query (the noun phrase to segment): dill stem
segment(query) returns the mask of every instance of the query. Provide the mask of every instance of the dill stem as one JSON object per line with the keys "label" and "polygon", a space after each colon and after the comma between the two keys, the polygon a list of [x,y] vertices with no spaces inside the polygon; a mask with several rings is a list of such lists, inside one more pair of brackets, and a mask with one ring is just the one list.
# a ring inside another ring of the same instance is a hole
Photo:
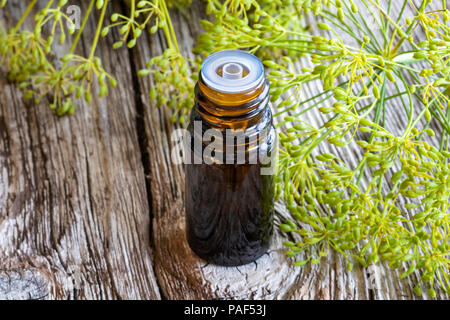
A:
{"label": "dill stem", "polygon": [[38,0],[32,0],[27,7],[27,8],[16,25],[13,30],[18,30],[25,20],[31,11],[34,7],[37,1]]}

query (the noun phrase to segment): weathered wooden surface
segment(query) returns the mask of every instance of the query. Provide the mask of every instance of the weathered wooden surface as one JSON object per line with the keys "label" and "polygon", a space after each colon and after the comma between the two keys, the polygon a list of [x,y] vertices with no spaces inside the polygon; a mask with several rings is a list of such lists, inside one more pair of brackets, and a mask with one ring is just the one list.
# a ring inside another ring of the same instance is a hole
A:
{"label": "weathered wooden surface", "polygon": [[[280,234],[276,233],[271,251],[255,263],[240,267],[227,268],[208,265],[191,252],[185,240],[184,227],[184,168],[171,162],[174,145],[170,138],[175,126],[170,123],[164,109],[157,109],[148,102],[147,93],[152,84],[149,78],[139,79],[136,75],[152,55],[161,53],[164,46],[163,37],[145,35],[134,50],[110,51],[111,39],[104,40],[98,54],[103,56],[107,70],[111,70],[121,85],[107,98],[82,105],[73,117],[57,118],[46,109],[45,103],[36,106],[25,103],[19,91],[2,77],[0,81],[0,298],[157,298],[180,299],[192,298],[325,299],[417,299],[412,292],[414,278],[400,281],[399,273],[382,265],[369,270],[356,266],[352,272],[346,271],[344,259],[334,254],[318,265],[294,268],[285,256]],[[190,55],[199,31],[198,19],[202,11],[198,4],[194,4],[189,18],[177,13],[172,14],[177,35],[183,54]],[[11,12],[7,10],[0,20],[11,22],[23,8],[21,4]],[[392,125],[401,120],[394,104],[388,116]],[[287,214],[282,204],[277,204],[277,222],[282,221]],[[333,151],[350,161],[357,158],[357,151],[343,154],[339,149]],[[306,97],[321,89],[312,83],[305,91]],[[313,113],[308,115],[310,122],[320,122],[321,114]],[[83,41],[88,51],[90,34]],[[439,298],[449,298],[441,292]],[[91,29],[95,22],[90,20]]]}
{"label": "weathered wooden surface", "polygon": [[[93,104],[82,103],[74,116],[58,118],[49,111],[45,102],[36,106],[26,102],[14,84],[7,84],[4,73],[0,79],[0,293],[0,297],[19,297],[22,293],[10,293],[24,285],[19,280],[35,282],[38,288],[43,280],[47,283],[46,289],[34,289],[29,292],[33,298],[88,299],[137,298],[159,299],[160,295],[153,269],[152,250],[150,246],[150,213],[145,179],[137,133],[137,116],[133,90],[129,90],[125,87],[112,91],[109,97],[102,100],[94,99]],[[101,43],[98,54],[104,56],[105,68],[111,71],[120,83],[132,84],[132,73],[128,51],[112,52],[110,39]],[[4,14],[0,19],[9,23],[16,19],[19,12],[23,12],[26,1],[13,1],[18,5],[0,11]],[[83,43],[84,50],[88,51],[92,33],[86,33]],[[92,18],[89,27],[93,29],[95,22]]]}

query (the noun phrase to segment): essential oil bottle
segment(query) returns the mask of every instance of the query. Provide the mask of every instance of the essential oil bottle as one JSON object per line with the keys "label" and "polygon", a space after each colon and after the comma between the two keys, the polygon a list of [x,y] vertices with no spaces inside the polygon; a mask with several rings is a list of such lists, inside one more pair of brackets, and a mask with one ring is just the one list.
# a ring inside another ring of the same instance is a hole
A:
{"label": "essential oil bottle", "polygon": [[189,159],[185,165],[186,177],[186,209],[187,239],[192,250],[200,257],[210,263],[225,266],[236,266],[246,264],[254,261],[267,252],[273,231],[274,191],[273,171],[275,162],[276,135],[272,122],[272,114],[269,105],[269,84],[265,76],[264,68],[260,60],[252,54],[237,50],[224,50],[211,55],[203,62],[195,90],[195,105],[191,114],[186,148]]}

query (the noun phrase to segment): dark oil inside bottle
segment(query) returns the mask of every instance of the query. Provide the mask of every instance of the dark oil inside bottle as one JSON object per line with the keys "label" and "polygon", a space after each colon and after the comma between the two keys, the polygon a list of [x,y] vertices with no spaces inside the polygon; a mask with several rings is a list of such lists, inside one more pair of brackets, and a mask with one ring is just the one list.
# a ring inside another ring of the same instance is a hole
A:
{"label": "dark oil inside bottle", "polygon": [[[187,239],[192,250],[200,257],[210,263],[225,266],[234,266],[246,264],[254,261],[266,253],[269,248],[273,229],[273,214],[274,182],[272,174],[262,174],[262,169],[274,165],[271,161],[275,147],[275,133],[272,123],[272,116],[268,103],[268,84],[265,80],[252,90],[241,93],[225,94],[211,90],[204,82],[200,73],[200,79],[196,89],[196,103],[191,115],[189,128],[190,136],[191,163],[185,165],[186,175],[186,213]],[[203,161],[193,163],[195,157],[206,157],[203,153],[208,143],[203,140],[203,135],[209,129],[215,129],[225,141],[225,130],[230,129],[247,131],[258,134],[258,138],[251,143],[249,138],[238,148],[238,140],[234,144],[226,141],[222,150],[216,150],[211,154],[212,162],[208,164]],[[194,121],[201,122],[201,136],[194,133]],[[237,154],[238,150],[245,150],[245,156],[239,162]],[[202,146],[198,149],[192,148],[196,143]],[[223,161],[216,161],[219,157]]]}

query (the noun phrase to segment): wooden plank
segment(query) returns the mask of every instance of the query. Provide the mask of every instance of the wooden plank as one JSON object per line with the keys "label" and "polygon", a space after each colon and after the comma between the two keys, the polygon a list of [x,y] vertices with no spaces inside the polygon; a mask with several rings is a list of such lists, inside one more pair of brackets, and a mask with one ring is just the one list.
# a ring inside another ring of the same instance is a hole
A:
{"label": "wooden plank", "polygon": [[[47,107],[47,101],[35,106],[25,101],[16,85],[7,83],[4,72],[0,78],[0,298],[113,299],[159,299],[160,295],[153,271],[150,241],[150,216],[145,179],[137,133],[137,116],[132,83],[132,71],[127,50],[112,52],[112,37],[101,42],[98,54],[103,57],[105,69],[111,71],[121,85],[105,99],[94,99],[91,104],[79,103],[79,108],[73,116],[58,118]],[[25,1],[14,1],[4,9],[0,11],[0,20],[12,23],[24,9]],[[89,51],[93,33],[85,32],[83,40],[83,51]],[[88,30],[95,30],[95,18],[88,21]],[[84,11],[87,3],[79,4]]]}

